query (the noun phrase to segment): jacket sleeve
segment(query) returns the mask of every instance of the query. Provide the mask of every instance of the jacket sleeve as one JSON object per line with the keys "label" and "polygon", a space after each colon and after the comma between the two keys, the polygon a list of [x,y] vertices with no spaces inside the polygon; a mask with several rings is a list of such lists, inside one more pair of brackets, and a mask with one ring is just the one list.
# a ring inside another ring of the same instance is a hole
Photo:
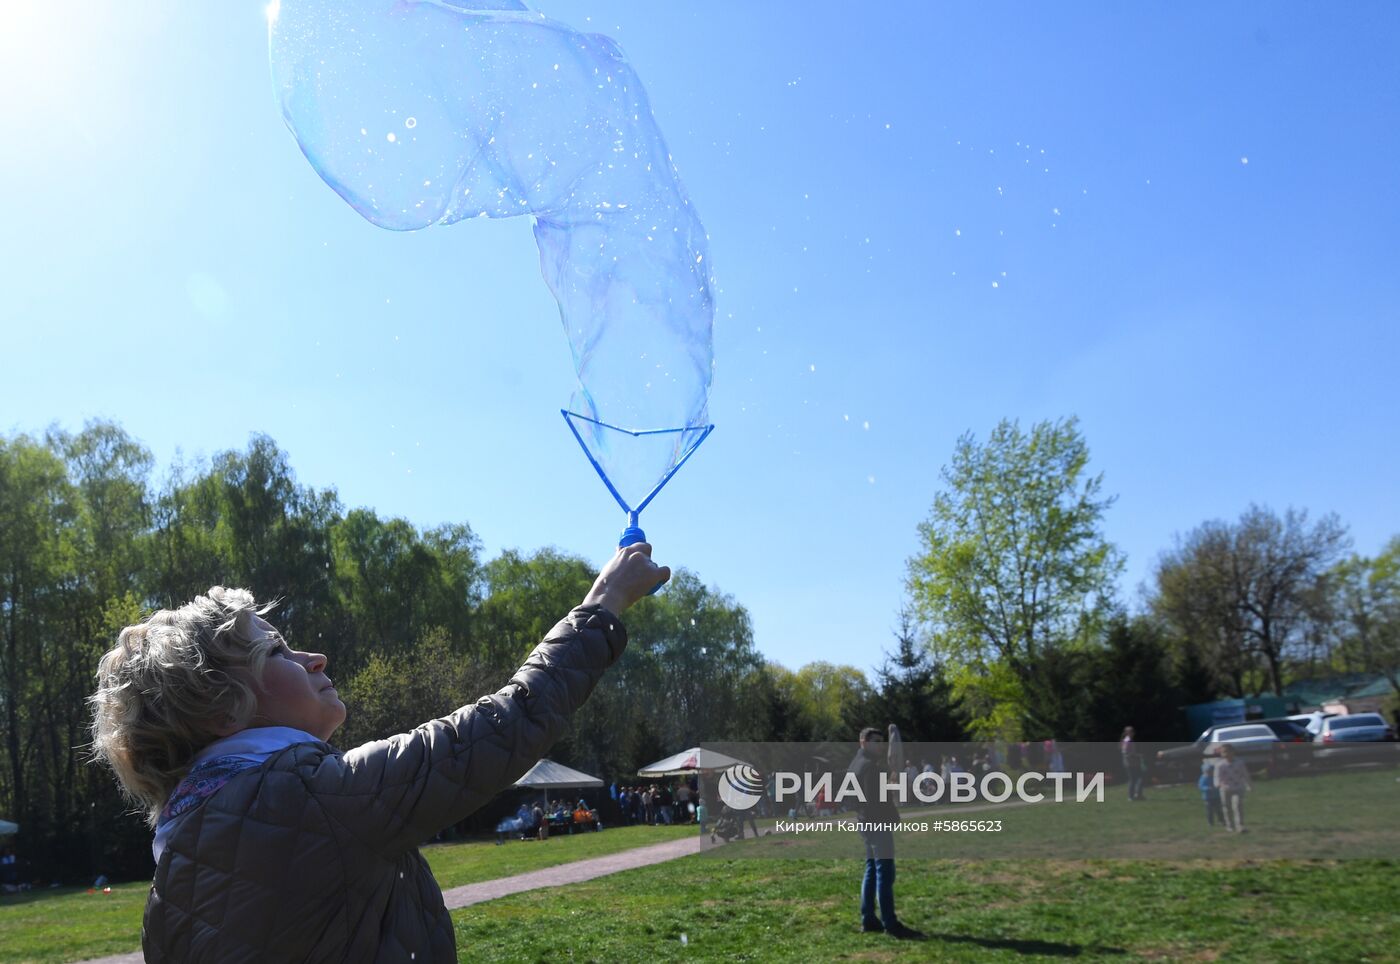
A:
{"label": "jacket sleeve", "polygon": [[389,856],[414,847],[476,810],[530,769],[563,734],[571,716],[586,699],[605,670],[621,656],[628,639],[619,619],[599,606],[577,607],[551,630],[503,689],[406,733],[322,758],[302,775],[312,796],[322,805],[330,818],[363,843]]}

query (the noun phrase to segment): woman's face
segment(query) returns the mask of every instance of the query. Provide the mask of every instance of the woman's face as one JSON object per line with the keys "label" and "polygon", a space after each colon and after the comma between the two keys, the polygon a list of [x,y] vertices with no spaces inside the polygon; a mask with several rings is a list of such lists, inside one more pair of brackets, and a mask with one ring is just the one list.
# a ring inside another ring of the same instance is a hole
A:
{"label": "woman's face", "polygon": [[273,626],[255,616],[255,624],[264,634],[275,639],[275,647],[268,656],[260,679],[255,684],[259,704],[252,724],[266,726],[278,725],[300,729],[322,740],[327,740],[346,719],[346,707],[325,671],[328,661],[325,655],[294,650],[287,646]]}

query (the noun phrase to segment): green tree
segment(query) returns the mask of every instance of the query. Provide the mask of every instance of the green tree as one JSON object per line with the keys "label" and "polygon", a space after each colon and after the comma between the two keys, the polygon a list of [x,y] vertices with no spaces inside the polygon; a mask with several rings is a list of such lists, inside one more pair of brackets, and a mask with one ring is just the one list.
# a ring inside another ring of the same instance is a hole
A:
{"label": "green tree", "polygon": [[1179,706],[1199,700],[1182,685],[1182,680],[1174,671],[1163,631],[1148,618],[1140,616],[1135,618],[1119,613],[1114,616],[1107,629],[1103,646],[1094,653],[1085,691],[1092,694],[1088,729],[1068,734],[1071,739],[1108,742],[1117,740],[1124,726],[1133,725],[1140,740],[1171,740],[1181,735],[1182,717]]}
{"label": "green tree", "polygon": [[550,547],[526,555],[515,549],[507,549],[483,566],[484,594],[476,615],[476,633],[482,661],[502,671],[512,671],[556,623],[582,601],[591,586],[596,573],[586,560]]}
{"label": "green tree", "polygon": [[3,682],[0,713],[5,761],[0,803],[42,846],[56,838],[56,826],[72,814],[61,777],[66,726],[52,732],[54,722],[75,708],[64,683],[66,618],[81,576],[76,567],[78,499],[60,454],[49,445],[23,435],[0,442],[0,678]]}
{"label": "green tree", "polygon": [[793,689],[789,682],[792,672],[776,663],[765,663],[744,677],[741,686],[741,715],[736,731],[736,739],[754,742],[796,742],[808,739]]}
{"label": "green tree", "polygon": [[916,623],[912,611],[906,608],[900,611],[895,651],[887,655],[877,675],[877,714],[880,720],[897,724],[905,740],[927,742],[958,742],[965,737],[965,728],[960,718],[949,680],[942,664],[934,660],[927,647],[918,640]]}
{"label": "green tree", "polygon": [[859,668],[822,661],[816,661],[804,665],[785,679],[780,678],[780,684],[786,688],[795,707],[805,740],[810,742],[851,741],[863,726],[872,725],[871,717],[876,715],[875,692],[864,673]]}
{"label": "green tree", "polygon": [[1344,666],[1349,669],[1384,674],[1400,697],[1400,536],[1393,537],[1383,551],[1373,559],[1354,555],[1336,566],[1331,576],[1335,595],[1335,611],[1339,617],[1340,653]]}
{"label": "green tree", "polygon": [[1335,515],[1325,515],[1310,525],[1306,511],[1290,509],[1281,516],[1264,507],[1250,506],[1235,523],[1209,521],[1186,535],[1158,562],[1153,610],[1173,629],[1181,644],[1195,649],[1216,674],[1221,687],[1237,698],[1265,685],[1282,696],[1285,666],[1290,659],[1301,661],[1320,621],[1328,620],[1328,573],[1350,542],[1346,529]]}
{"label": "green tree", "polygon": [[97,659],[108,649],[120,628],[139,618],[150,515],[148,484],[153,459],[149,451],[112,422],[90,421],[77,435],[51,430],[45,440],[50,450],[65,460],[74,517],[69,533],[70,563],[75,578],[66,588],[62,617],[45,645],[45,673],[54,698],[45,701],[41,727],[49,739],[44,767],[53,785],[46,795],[55,830],[54,839],[45,846],[49,858],[63,866],[105,867],[107,873],[118,866],[121,847],[145,839],[145,828],[127,814],[108,775],[84,765],[89,723],[83,702],[91,687]]}
{"label": "green tree", "polygon": [[506,679],[493,680],[487,671],[460,651],[442,628],[432,628],[401,653],[370,652],[366,664],[346,680],[343,688],[348,720],[335,741],[348,747],[411,730],[423,723],[445,715],[505,685]]}
{"label": "green tree", "polygon": [[472,614],[479,598],[481,574],[477,540],[467,525],[447,526],[421,533],[405,519],[382,520],[369,509],[354,509],[331,526],[332,565],[337,596],[352,623],[351,638],[342,641],[342,658],[357,666],[371,652],[401,652],[431,628],[443,628],[452,638],[465,640],[470,635]]}
{"label": "green tree", "polygon": [[920,551],[908,561],[907,591],[919,617],[928,623],[933,647],[950,662],[956,692],[973,715],[972,728],[982,735],[1015,726],[1018,719],[1036,715],[1027,693],[1036,667],[1057,650],[1092,640],[1107,610],[1123,560],[1102,533],[1103,516],[1114,500],[1102,494],[1102,475],[1087,476],[1089,450],[1075,419],[1036,423],[1027,434],[1013,421],[1002,421],[983,444],[968,433],[959,439],[952,461],[941,471],[945,489],[937,494],[929,518],[919,525]]}
{"label": "green tree", "polygon": [[634,641],[637,656],[645,656],[656,686],[655,730],[672,743],[688,746],[703,739],[728,738],[738,711],[739,686],[742,678],[760,664],[753,646],[752,628],[747,612],[724,593],[706,586],[694,572],[678,567],[663,592],[628,612],[629,633]]}
{"label": "green tree", "polygon": [[735,739],[745,735],[747,678],[762,665],[754,647],[749,614],[731,598],[687,569],[677,568],[664,591],[635,605],[625,616],[629,647],[576,717],[569,738],[561,743],[560,756],[608,772],[633,772],[642,764],[705,740]]}
{"label": "green tree", "polygon": [[154,505],[151,550],[155,602],[162,607],[178,606],[213,585],[236,585],[250,589],[261,601],[280,601],[276,620],[290,644],[309,649],[330,649],[336,657],[352,656],[357,629],[334,590],[332,538],[341,510],[334,490],[319,491],[298,485],[286,454],[265,435],[253,435],[245,452],[229,451],[217,453],[207,466],[175,462]]}

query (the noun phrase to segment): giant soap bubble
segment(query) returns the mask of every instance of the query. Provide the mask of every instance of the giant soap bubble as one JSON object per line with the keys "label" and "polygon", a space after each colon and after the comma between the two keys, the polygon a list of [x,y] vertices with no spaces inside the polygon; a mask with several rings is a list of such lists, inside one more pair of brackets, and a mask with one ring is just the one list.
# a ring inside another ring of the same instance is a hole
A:
{"label": "giant soap bubble", "polygon": [[271,72],[285,119],[309,161],[325,181],[372,224],[399,231],[479,217],[533,216],[542,272],[559,305],[578,378],[569,420],[624,507],[637,508],[704,436],[713,361],[711,288],[704,230],[686,195],[638,78],[612,39],[583,34],[510,2],[450,2],[446,0],[283,0],[269,9]]}

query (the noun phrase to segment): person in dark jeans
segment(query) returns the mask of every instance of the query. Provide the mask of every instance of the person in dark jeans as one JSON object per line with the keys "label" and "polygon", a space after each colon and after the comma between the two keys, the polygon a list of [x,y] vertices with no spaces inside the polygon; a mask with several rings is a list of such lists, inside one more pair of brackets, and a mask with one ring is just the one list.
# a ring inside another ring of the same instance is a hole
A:
{"label": "person in dark jeans", "polygon": [[1126,726],[1120,739],[1120,750],[1128,789],[1129,801],[1139,801],[1144,799],[1143,787],[1146,770],[1145,763],[1136,741],[1135,728],[1131,726]]}
{"label": "person in dark jeans", "polygon": [[[924,935],[900,922],[896,916],[893,890],[895,878],[894,841],[892,830],[865,828],[861,832],[866,858],[861,890],[862,931],[868,932],[881,931],[898,939],[921,939]],[[894,824],[900,818],[893,802],[881,799],[879,775],[888,769],[886,745],[881,730],[868,726],[860,732],[860,749],[847,769],[857,776],[865,801],[858,805],[859,822],[874,824]]]}

